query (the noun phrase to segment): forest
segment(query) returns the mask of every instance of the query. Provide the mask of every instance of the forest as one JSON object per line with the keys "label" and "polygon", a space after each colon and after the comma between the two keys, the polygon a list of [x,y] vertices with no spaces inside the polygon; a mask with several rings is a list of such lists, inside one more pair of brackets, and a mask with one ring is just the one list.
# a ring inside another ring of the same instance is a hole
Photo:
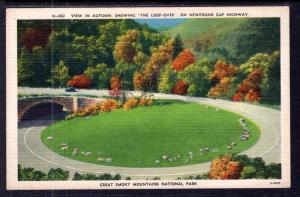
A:
{"label": "forest", "polygon": [[280,104],[280,24],[277,18],[221,18],[216,19],[187,19],[174,27],[155,29],[131,19],[117,20],[22,20],[18,22],[18,85],[32,87],[64,87],[71,86],[77,88],[109,89],[112,96],[118,96],[125,90],[136,90],[144,92],[156,92],[205,97],[229,99],[235,101],[258,102],[270,104]]}

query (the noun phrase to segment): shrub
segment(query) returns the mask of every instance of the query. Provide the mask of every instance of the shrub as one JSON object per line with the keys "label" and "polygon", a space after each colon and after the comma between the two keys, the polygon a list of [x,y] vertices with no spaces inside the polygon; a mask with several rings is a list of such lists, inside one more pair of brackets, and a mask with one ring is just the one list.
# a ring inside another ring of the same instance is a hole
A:
{"label": "shrub", "polygon": [[67,85],[72,87],[79,88],[85,88],[85,89],[90,87],[92,83],[91,78],[90,80],[87,76],[83,75],[76,75],[70,80],[69,80]]}
{"label": "shrub", "polygon": [[134,98],[131,98],[129,99],[124,103],[123,108],[127,110],[133,108],[137,106],[139,102],[138,99]]}
{"label": "shrub", "polygon": [[212,179],[238,179],[240,178],[240,174],[243,168],[240,162],[231,160],[231,156],[227,155],[223,156],[221,156],[213,160],[212,160],[210,169],[209,174],[209,178]]}
{"label": "shrub", "polygon": [[108,99],[103,102],[102,103],[100,109],[101,112],[107,112],[112,111],[118,108],[118,104],[116,100],[112,99]]}
{"label": "shrub", "polygon": [[141,98],[138,104],[138,105],[143,106],[149,106],[153,104],[153,100],[151,99]]}
{"label": "shrub", "polygon": [[65,171],[60,168],[53,169],[53,168],[50,169],[47,174],[41,171],[37,170],[36,170],[33,168],[22,168],[19,164],[18,166],[18,177],[19,181],[37,181],[56,180],[67,180],[69,177],[69,171]]}
{"label": "shrub", "polygon": [[98,176],[94,174],[81,174],[77,172],[74,175],[73,180],[121,180],[121,176],[120,174],[116,174],[115,176],[112,175],[107,173],[98,175]]}
{"label": "shrub", "polygon": [[179,80],[176,84],[174,88],[172,89],[172,93],[176,94],[183,95],[187,94],[187,90],[188,88],[187,84],[185,84],[183,80]]}

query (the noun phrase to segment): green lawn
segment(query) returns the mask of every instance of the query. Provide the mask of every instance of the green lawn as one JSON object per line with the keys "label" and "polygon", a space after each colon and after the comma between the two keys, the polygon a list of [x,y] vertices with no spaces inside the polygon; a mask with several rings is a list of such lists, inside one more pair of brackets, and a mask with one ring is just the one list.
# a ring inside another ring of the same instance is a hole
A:
{"label": "green lawn", "polygon": [[[247,123],[252,135],[250,139],[246,141],[240,141],[239,138],[243,131],[238,120],[242,116],[223,110],[218,110],[214,107],[192,103],[188,103],[177,101],[164,101],[160,100],[154,105],[150,107],[140,107],[127,111],[120,109],[112,112],[94,116],[73,119],[68,121],[60,121],[50,126],[43,131],[41,137],[44,144],[53,151],[63,156],[82,161],[104,165],[108,165],[130,167],[156,167],[179,166],[206,162],[221,154],[228,153],[237,153],[247,149],[254,145],[259,138],[260,132],[255,124],[246,119]],[[98,161],[99,157],[106,158],[111,157],[113,162]],[[80,154],[73,156],[72,152],[74,148],[80,148]],[[169,156],[174,161],[168,161],[161,159],[164,154]],[[65,143],[69,146],[68,150],[61,150],[61,143]],[[231,150],[226,148],[232,142],[237,143]],[[83,156],[81,151],[93,153],[88,156]],[[209,151],[200,152],[199,148],[209,148]],[[193,158],[189,159],[189,152],[192,152]],[[48,136],[53,136],[53,140],[47,140]],[[182,157],[174,159],[178,154]],[[155,163],[156,160],[160,160],[160,163]]]}

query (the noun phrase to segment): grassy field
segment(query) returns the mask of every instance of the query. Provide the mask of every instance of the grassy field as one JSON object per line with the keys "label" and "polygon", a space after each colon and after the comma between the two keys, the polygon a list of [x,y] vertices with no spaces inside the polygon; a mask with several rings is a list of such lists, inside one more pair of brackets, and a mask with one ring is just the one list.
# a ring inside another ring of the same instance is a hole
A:
{"label": "grassy field", "polygon": [[[255,144],[259,138],[260,132],[256,125],[246,119],[252,136],[248,141],[240,141],[239,138],[243,131],[238,120],[242,116],[223,110],[219,110],[213,107],[192,103],[188,103],[176,101],[156,101],[156,104],[150,107],[140,107],[127,111],[120,109],[112,112],[94,116],[73,119],[68,121],[60,121],[45,129],[42,133],[41,137],[44,144],[53,151],[63,156],[82,161],[104,165],[131,167],[156,167],[179,166],[206,162],[221,154],[228,153],[238,153],[249,148]],[[98,157],[104,158],[112,158],[112,162],[102,161],[97,160]],[[69,148],[66,150],[61,150],[61,143],[67,143]],[[73,148],[80,148],[80,153],[72,156]],[[237,143],[231,150],[226,148],[231,142]],[[167,155],[172,161],[162,159],[162,155]],[[92,153],[88,156],[82,155],[82,151]],[[209,148],[209,151],[198,151],[202,148]],[[47,140],[48,136],[53,136],[53,140]],[[156,159],[161,162],[155,163]]]}

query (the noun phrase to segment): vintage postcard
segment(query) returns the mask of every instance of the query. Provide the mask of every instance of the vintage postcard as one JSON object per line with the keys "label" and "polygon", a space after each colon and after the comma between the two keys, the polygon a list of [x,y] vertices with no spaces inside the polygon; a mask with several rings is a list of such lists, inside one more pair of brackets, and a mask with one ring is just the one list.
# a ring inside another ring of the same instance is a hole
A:
{"label": "vintage postcard", "polygon": [[289,7],[285,6],[247,7],[125,7],[103,8],[10,8],[6,9],[7,132],[7,189],[146,189],[257,188],[290,188],[290,93]]}

